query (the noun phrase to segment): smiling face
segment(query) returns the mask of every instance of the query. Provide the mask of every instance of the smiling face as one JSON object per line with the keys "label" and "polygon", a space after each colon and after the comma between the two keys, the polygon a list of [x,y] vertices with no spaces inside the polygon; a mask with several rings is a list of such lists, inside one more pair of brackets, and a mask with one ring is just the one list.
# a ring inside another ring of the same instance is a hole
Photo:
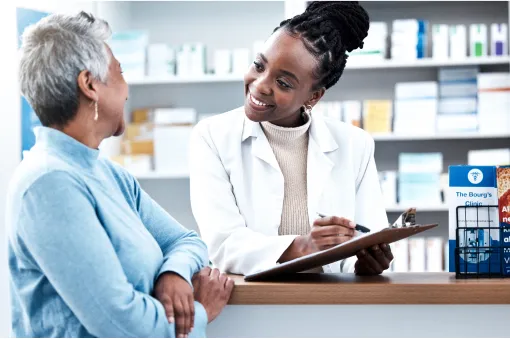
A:
{"label": "smiling face", "polygon": [[294,127],[302,124],[301,109],[304,105],[315,105],[325,92],[324,88],[314,89],[317,80],[312,74],[317,65],[315,57],[308,51],[299,37],[294,37],[287,33],[285,28],[277,31],[269,38],[244,77],[245,85],[245,114],[251,120],[257,122],[267,121],[279,126],[288,127]]}
{"label": "smiling face", "polygon": [[122,74],[122,69],[120,63],[113,55],[110,48],[107,45],[107,49],[111,59],[109,67],[108,76],[106,84],[99,83],[98,87],[99,93],[99,114],[103,120],[108,122],[110,125],[110,131],[113,136],[119,136],[123,133],[125,128],[124,115],[124,108],[128,95],[128,86]]}

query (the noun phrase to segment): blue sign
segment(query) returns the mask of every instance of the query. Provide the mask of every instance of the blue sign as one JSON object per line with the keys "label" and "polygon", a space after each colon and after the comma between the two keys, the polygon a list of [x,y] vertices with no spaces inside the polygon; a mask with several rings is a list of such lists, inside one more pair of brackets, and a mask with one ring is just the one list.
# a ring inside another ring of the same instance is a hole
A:
{"label": "blue sign", "polygon": [[[33,132],[34,127],[41,125],[40,121],[26,99],[22,95],[21,100],[21,134],[22,158],[23,156],[23,151],[29,150],[35,143],[35,136]],[[21,45],[21,36],[26,27],[37,22],[49,14],[47,13],[28,9],[18,8],[16,13],[17,19],[18,49]]]}

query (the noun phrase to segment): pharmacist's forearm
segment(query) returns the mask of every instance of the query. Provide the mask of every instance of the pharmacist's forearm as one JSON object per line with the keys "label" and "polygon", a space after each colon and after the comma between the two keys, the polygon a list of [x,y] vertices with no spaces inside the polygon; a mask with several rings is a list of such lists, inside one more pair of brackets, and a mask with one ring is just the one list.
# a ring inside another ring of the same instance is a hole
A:
{"label": "pharmacist's forearm", "polygon": [[303,256],[309,254],[310,251],[308,249],[306,236],[297,236],[291,244],[282,255],[278,261],[279,263],[283,263]]}

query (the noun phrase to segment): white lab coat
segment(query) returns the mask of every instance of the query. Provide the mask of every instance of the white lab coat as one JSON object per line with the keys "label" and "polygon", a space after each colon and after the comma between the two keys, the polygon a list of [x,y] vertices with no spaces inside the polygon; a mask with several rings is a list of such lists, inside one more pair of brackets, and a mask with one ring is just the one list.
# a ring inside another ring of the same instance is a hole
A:
{"label": "white lab coat", "polygon": [[[190,189],[192,210],[202,236],[208,247],[212,263],[222,271],[247,275],[275,266],[279,258],[297,236],[278,236],[278,230],[280,225],[284,194],[284,179],[274,154],[259,123],[252,122],[244,116],[244,107],[238,109],[203,120],[193,130],[190,147]],[[333,119],[316,116],[312,114],[308,153],[307,177],[308,211],[311,226],[319,213],[344,217],[370,228],[374,231],[387,227],[388,223],[374,159],[374,142],[370,135],[361,129]],[[325,272],[353,272],[356,257],[324,266]]]}

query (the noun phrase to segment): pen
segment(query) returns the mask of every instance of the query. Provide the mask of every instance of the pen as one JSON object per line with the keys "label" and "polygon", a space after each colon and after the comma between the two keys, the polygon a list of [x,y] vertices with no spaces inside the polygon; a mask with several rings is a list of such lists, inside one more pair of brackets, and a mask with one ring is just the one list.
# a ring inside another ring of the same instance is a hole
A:
{"label": "pen", "polygon": [[[356,223],[355,230],[356,230],[363,233],[367,233],[370,232],[370,229],[364,226],[357,224]],[[325,218],[326,216],[320,213],[317,213],[318,216],[322,218]]]}

